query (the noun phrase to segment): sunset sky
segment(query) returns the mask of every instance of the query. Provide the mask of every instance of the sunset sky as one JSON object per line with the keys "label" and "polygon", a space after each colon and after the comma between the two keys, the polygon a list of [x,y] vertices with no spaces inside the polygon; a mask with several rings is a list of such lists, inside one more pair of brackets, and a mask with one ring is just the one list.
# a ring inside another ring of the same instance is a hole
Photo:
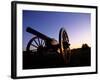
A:
{"label": "sunset sky", "polygon": [[69,41],[71,45],[71,47],[70,45],[71,49],[73,48],[77,48],[81,47],[83,43],[87,43],[90,47],[91,45],[91,24],[90,26],[91,22],[90,24],[91,20],[90,22],[91,18],[91,14],[89,13],[79,13],[71,12],[73,13],[69,12],[53,12],[49,11],[51,12],[45,11],[35,11],[23,10],[23,47],[24,51],[28,42],[32,37],[33,35],[27,32],[26,33],[26,28],[29,26],[34,29],[48,36],[48,37],[55,38],[58,42],[59,38],[59,31],[61,27],[64,27],[65,28],[67,32],[69,37]]}

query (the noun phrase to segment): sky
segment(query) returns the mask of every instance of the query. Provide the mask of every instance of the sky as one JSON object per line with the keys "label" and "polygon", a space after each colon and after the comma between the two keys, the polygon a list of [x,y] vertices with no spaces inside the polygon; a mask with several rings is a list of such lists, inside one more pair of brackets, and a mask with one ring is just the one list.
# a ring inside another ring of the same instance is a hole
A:
{"label": "sky", "polygon": [[63,27],[66,29],[66,30],[68,34],[70,46],[71,49],[75,48],[79,48],[83,45],[81,44],[87,43],[90,47],[91,45],[91,14],[89,13],[83,13],[67,12],[59,12],[43,11],[23,10],[23,49],[25,50],[26,47],[28,42],[33,36],[33,35],[27,32],[26,33],[26,29],[28,26],[46,35],[51,38],[55,38],[59,43],[59,32],[62,26]]}

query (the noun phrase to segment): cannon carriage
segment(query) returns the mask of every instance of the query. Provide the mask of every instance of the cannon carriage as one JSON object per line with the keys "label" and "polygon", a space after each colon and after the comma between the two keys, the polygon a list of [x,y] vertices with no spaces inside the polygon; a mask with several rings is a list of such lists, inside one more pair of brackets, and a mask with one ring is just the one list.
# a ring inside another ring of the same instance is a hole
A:
{"label": "cannon carriage", "polygon": [[29,27],[26,29],[27,32],[32,34],[36,36],[32,37],[32,39],[30,39],[27,45],[26,50],[27,52],[37,54],[41,54],[39,55],[46,54],[48,52],[55,52],[60,55],[61,58],[64,63],[64,64],[68,64],[70,60],[70,47],[68,35],[65,29],[63,28],[60,29],[59,36],[59,41],[58,41],[53,38],[51,38],[33,29]]}

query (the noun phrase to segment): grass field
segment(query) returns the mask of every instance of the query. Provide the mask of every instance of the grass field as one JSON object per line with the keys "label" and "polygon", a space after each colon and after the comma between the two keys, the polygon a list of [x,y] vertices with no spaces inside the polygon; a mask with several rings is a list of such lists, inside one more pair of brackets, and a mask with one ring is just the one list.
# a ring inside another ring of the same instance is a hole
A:
{"label": "grass field", "polygon": [[91,66],[91,48],[89,47],[87,48],[82,48],[72,49],[71,52],[70,60],[69,64],[64,64],[64,63],[59,53],[55,52],[50,52],[50,51],[43,54],[39,53],[38,55],[38,53],[34,53],[30,52],[30,53],[26,51],[23,51],[23,69],[30,69],[43,68],[47,68],[62,67],[72,67],[87,66]]}

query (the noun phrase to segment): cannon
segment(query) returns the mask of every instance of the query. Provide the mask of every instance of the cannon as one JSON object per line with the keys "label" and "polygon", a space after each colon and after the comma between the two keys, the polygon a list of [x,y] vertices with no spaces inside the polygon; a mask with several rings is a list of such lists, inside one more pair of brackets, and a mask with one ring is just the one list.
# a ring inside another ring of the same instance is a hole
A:
{"label": "cannon", "polygon": [[38,53],[42,54],[43,53],[55,51],[56,52],[59,54],[60,54],[60,55],[63,60],[65,64],[68,64],[70,60],[70,47],[69,40],[66,30],[63,28],[60,29],[59,36],[59,42],[53,38],[51,38],[35,30],[30,27],[27,27],[26,31],[29,33],[33,34],[34,35],[36,36],[32,37],[32,39],[30,39],[27,45],[26,50],[27,51],[32,53],[36,53],[34,54]]}

